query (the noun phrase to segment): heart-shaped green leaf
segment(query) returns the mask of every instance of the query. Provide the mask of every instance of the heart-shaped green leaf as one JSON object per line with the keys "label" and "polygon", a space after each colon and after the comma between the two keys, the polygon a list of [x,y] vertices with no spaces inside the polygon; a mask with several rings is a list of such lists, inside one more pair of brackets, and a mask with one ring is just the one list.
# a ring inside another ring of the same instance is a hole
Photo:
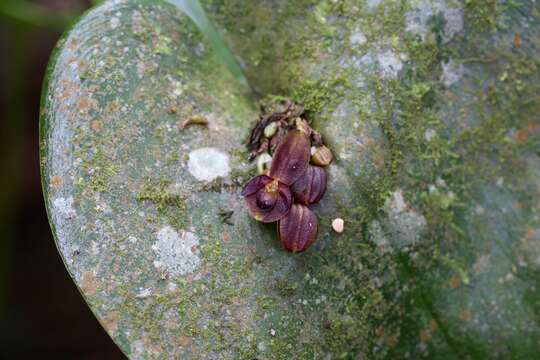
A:
{"label": "heart-shaped green leaf", "polygon": [[[257,103],[214,54],[211,46],[187,16],[167,2],[144,0],[110,0],[85,15],[61,41],[51,63],[43,97],[41,145],[45,199],[58,247],[69,271],[98,319],[123,351],[132,358],[332,359],[383,358],[533,358],[538,355],[540,313],[539,136],[539,11],[537,2],[449,1],[359,1],[349,0],[203,1],[203,6],[243,67],[252,87],[270,104],[284,97],[303,104],[335,157],[328,171],[327,193],[312,209],[319,219],[318,241],[301,255],[282,250],[275,229],[251,219],[240,194],[242,186],[256,173],[243,143],[259,115]],[[336,234],[329,224],[335,217],[345,219],[344,233]]]}

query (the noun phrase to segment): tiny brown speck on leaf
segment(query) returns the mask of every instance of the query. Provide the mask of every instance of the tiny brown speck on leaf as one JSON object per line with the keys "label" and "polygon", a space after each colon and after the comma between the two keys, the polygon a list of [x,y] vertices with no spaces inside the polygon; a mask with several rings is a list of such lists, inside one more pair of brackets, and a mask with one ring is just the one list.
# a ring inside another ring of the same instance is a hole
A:
{"label": "tiny brown speck on leaf", "polygon": [[108,333],[114,333],[118,328],[119,312],[117,311],[111,311],[103,318],[102,323],[103,326]]}
{"label": "tiny brown speck on leaf", "polygon": [[527,240],[533,240],[535,236],[535,230],[531,227],[527,227],[526,236]]}
{"label": "tiny brown speck on leaf", "polygon": [[106,108],[106,112],[111,113],[117,112],[120,108],[120,101],[116,99],[112,101],[108,104]]}
{"label": "tiny brown speck on leaf", "polygon": [[82,274],[80,282],[80,287],[83,292],[87,295],[93,295],[96,293],[98,285],[97,282],[95,274],[91,271],[86,271],[82,273]]}
{"label": "tiny brown speck on leaf", "polygon": [[187,336],[180,336],[179,338],[179,342],[180,346],[184,347],[188,346],[191,342],[191,338]]}
{"label": "tiny brown speck on leaf", "polygon": [[82,113],[86,113],[97,105],[97,102],[93,99],[92,98],[87,96],[84,96],[79,99],[77,106],[78,110]]}
{"label": "tiny brown speck on leaf", "polygon": [[459,277],[455,276],[450,279],[449,284],[450,288],[455,289],[461,286],[461,281]]}
{"label": "tiny brown speck on leaf", "polygon": [[521,129],[516,132],[516,137],[517,141],[521,143],[527,140],[528,136],[528,129],[524,128],[525,129]]}
{"label": "tiny brown speck on leaf", "polygon": [[53,176],[51,179],[51,185],[52,187],[57,189],[58,188],[62,185],[63,181],[61,177],[59,176]]}
{"label": "tiny brown speck on leaf", "polygon": [[513,45],[517,47],[520,47],[522,42],[521,38],[519,34],[515,34],[513,38]]}
{"label": "tiny brown speck on leaf", "polygon": [[100,120],[96,120],[92,122],[91,125],[92,130],[96,131],[94,132],[99,132],[101,131],[103,127],[103,123]]}

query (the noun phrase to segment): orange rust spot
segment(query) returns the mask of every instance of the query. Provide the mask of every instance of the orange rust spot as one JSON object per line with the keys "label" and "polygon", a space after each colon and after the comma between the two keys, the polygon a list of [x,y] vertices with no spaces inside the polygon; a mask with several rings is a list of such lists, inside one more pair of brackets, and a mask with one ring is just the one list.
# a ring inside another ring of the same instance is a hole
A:
{"label": "orange rust spot", "polygon": [[455,276],[450,279],[449,284],[450,288],[455,289],[461,286],[461,281],[459,277]]}
{"label": "orange rust spot", "polygon": [[229,243],[230,237],[230,236],[227,230],[224,230],[223,233],[223,242],[227,243],[228,241]]}
{"label": "orange rust spot", "polygon": [[91,109],[96,105],[96,101],[93,99],[87,96],[84,96],[80,98],[77,104],[77,108],[82,112],[87,112]]}
{"label": "orange rust spot", "polygon": [[527,229],[526,236],[527,240],[533,240],[535,235],[535,230],[531,227],[527,227]]}
{"label": "orange rust spot", "polygon": [[438,323],[435,319],[431,319],[430,324],[431,331],[437,331],[439,327]]}
{"label": "orange rust spot", "polygon": [[115,310],[110,312],[103,318],[102,323],[103,326],[108,333],[112,333],[116,332],[118,328],[119,312]]}
{"label": "orange rust spot", "polygon": [[85,295],[94,295],[97,291],[98,285],[95,274],[91,271],[84,271],[81,276],[80,285],[81,290],[82,290]]}
{"label": "orange rust spot", "polygon": [[63,79],[64,80],[61,80],[62,91],[60,97],[61,100],[65,100],[71,97],[73,93],[74,93],[76,89],[76,85],[71,81]]}
{"label": "orange rust spot", "polygon": [[376,168],[381,169],[384,167],[385,160],[383,152],[379,153],[375,156],[373,161]]}
{"label": "orange rust spot", "polygon": [[520,47],[522,43],[522,40],[519,34],[515,34],[512,41],[513,45],[517,47]]}
{"label": "orange rust spot", "polygon": [[63,181],[61,177],[59,176],[53,176],[51,179],[51,185],[52,187],[57,189],[58,188],[62,185]]}
{"label": "orange rust spot", "polygon": [[191,342],[191,338],[187,336],[180,336],[179,339],[179,345],[183,347],[189,346]]}
{"label": "orange rust spot", "polygon": [[99,120],[94,120],[93,122],[92,120],[91,126],[92,130],[94,130],[96,132],[100,132],[103,128],[103,123]]}
{"label": "orange rust spot", "polygon": [[120,108],[120,104],[119,100],[116,100],[116,99],[112,101],[106,106],[106,112],[110,113],[117,112]]}
{"label": "orange rust spot", "polygon": [[528,129],[524,128],[525,129],[521,129],[516,132],[516,138],[518,142],[523,142],[527,140],[528,136]]}
{"label": "orange rust spot", "polygon": [[68,44],[68,46],[67,44],[69,50],[71,51],[75,51],[77,47],[77,42],[75,40],[71,40]]}

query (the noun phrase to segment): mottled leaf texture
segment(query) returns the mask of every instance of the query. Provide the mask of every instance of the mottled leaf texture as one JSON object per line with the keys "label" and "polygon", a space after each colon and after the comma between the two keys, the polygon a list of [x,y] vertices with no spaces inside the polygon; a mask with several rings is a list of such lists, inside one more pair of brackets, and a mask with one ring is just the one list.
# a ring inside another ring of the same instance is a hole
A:
{"label": "mottled leaf texture", "polygon": [[281,243],[288,251],[295,252],[301,252],[306,250],[309,246],[315,242],[318,230],[318,221],[316,216],[310,209],[303,205],[297,204],[293,204],[287,216],[282,219],[279,224],[279,235]]}
{"label": "mottled leaf texture", "polygon": [[309,139],[306,134],[298,130],[291,130],[277,147],[274,153],[270,171],[270,176],[287,185],[293,184],[304,172],[309,162],[310,156],[310,144]]}
{"label": "mottled leaf texture", "polygon": [[[276,221],[284,217],[290,210],[293,200],[292,194],[288,186],[278,182],[276,179],[264,185],[260,185],[267,181],[267,176],[259,176],[260,180],[254,179],[245,187],[245,192],[250,194],[245,197],[248,208],[251,214],[256,220],[267,223]],[[252,190],[259,186],[258,190],[252,191]],[[249,184],[253,182],[253,186]]]}
{"label": "mottled leaf texture", "polygon": [[319,202],[322,198],[326,190],[327,178],[326,172],[323,168],[316,166],[308,165],[307,169],[297,181],[290,187],[296,201],[305,204],[313,204]]}

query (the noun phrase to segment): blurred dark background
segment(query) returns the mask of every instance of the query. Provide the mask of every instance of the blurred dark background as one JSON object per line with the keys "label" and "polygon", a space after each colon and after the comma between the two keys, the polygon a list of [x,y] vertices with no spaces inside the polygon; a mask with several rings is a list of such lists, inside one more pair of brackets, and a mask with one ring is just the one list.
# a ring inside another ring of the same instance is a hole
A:
{"label": "blurred dark background", "polygon": [[38,140],[40,95],[46,67],[52,49],[65,28],[96,1],[84,0],[0,0],[0,222],[0,359],[124,359],[123,355],[104,331],[87,306],[68,274],[56,249],[45,212],[40,181]]}

